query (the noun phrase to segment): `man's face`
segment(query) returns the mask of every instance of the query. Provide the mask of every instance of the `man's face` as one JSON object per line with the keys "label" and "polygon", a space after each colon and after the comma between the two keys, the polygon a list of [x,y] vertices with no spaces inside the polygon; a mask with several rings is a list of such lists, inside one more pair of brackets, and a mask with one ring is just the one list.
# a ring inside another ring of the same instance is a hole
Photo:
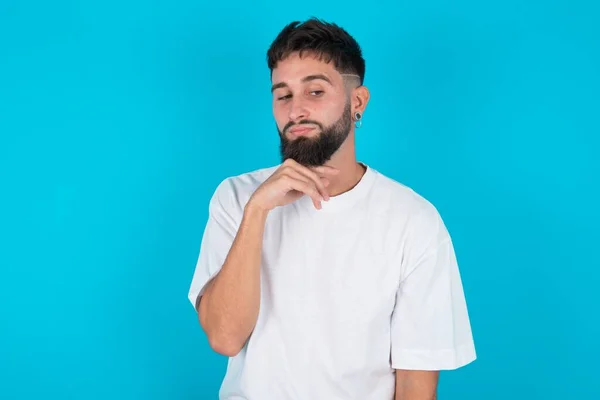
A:
{"label": "man's face", "polygon": [[305,54],[301,59],[296,53],[278,63],[272,74],[273,91],[273,111],[281,141],[280,148],[282,159],[291,158],[305,166],[319,166],[328,161],[345,140],[350,132],[352,124],[351,106],[342,75],[335,70],[332,64],[328,64]]}

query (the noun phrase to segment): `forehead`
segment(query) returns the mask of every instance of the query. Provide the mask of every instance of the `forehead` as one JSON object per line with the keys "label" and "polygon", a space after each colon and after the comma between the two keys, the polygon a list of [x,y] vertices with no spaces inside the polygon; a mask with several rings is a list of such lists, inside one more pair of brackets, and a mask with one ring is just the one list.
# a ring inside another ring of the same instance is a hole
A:
{"label": "forehead", "polygon": [[278,62],[272,73],[272,83],[277,83],[284,82],[289,84],[298,83],[305,77],[311,75],[322,74],[328,77],[332,82],[336,82],[341,76],[334,67],[332,63],[327,63],[309,54],[303,54],[301,58],[298,53],[294,53],[286,58]]}

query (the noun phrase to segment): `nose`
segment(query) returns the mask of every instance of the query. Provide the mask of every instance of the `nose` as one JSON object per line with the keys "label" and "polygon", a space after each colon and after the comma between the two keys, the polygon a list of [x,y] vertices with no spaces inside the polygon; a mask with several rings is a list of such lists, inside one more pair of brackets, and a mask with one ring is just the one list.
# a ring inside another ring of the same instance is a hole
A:
{"label": "nose", "polygon": [[298,96],[294,96],[289,104],[290,107],[288,116],[290,121],[297,122],[304,119],[308,119],[309,113],[302,98]]}

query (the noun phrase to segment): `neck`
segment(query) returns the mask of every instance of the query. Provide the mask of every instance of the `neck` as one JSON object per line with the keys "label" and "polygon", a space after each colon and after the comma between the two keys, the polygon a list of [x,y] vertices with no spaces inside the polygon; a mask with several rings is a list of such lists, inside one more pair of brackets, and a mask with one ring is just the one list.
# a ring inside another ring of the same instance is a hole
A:
{"label": "neck", "polygon": [[336,196],[344,193],[355,187],[360,181],[366,171],[364,166],[357,161],[356,157],[354,141],[354,132],[351,132],[347,139],[330,160],[325,164],[338,169],[341,172],[334,177],[331,181],[328,187],[330,196]]}

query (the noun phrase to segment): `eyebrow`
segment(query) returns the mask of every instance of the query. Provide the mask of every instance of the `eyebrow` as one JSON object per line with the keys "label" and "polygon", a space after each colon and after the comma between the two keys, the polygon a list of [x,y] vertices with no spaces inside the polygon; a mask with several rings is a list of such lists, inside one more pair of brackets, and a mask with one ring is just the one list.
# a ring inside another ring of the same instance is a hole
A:
{"label": "eyebrow", "polygon": [[[305,83],[314,80],[323,80],[330,84],[330,85],[334,85],[331,81],[326,75],[322,74],[312,74],[314,75],[309,75],[303,78],[301,82]],[[289,86],[284,82],[279,82],[281,83],[274,84],[271,88],[271,92],[275,91],[276,89],[283,88]]]}

